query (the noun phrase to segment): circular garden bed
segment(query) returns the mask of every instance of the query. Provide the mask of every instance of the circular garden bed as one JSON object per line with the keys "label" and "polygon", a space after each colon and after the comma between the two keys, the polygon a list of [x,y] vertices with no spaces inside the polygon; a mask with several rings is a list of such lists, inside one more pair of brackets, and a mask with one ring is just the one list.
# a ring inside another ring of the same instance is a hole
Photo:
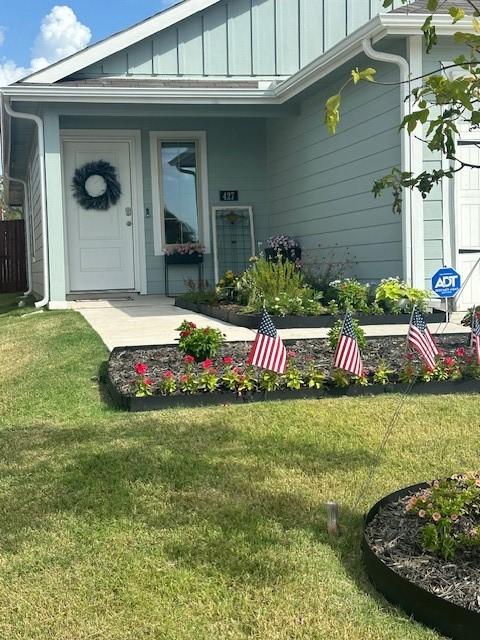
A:
{"label": "circular garden bed", "polygon": [[[454,513],[458,505],[456,491],[460,492],[465,485],[465,476],[455,476],[445,481],[411,486],[385,497],[372,508],[367,517],[363,543],[363,556],[367,572],[375,587],[392,603],[399,606],[419,621],[456,640],[477,640],[480,633],[480,493],[478,475],[470,478],[471,502]],[[449,551],[447,546],[430,551],[424,545],[438,544],[439,534],[447,525],[452,547]]]}

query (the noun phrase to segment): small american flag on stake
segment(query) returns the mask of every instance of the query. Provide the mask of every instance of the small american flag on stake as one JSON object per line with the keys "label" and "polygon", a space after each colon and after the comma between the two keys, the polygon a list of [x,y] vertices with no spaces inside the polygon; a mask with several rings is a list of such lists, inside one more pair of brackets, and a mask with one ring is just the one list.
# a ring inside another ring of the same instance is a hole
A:
{"label": "small american flag on stake", "polygon": [[407,337],[407,342],[410,347],[416,351],[428,369],[432,371],[435,367],[436,363],[436,357],[439,353],[438,349],[432,337],[422,313],[415,307],[413,311]]}
{"label": "small american flag on stake", "polygon": [[271,371],[281,374],[285,373],[287,358],[286,348],[277,333],[277,329],[265,309],[262,314],[258,331],[250,353],[246,363]]}
{"label": "small american flag on stake", "polygon": [[472,347],[474,351],[478,364],[480,364],[480,323],[477,314],[475,306],[472,312]]}
{"label": "small american flag on stake", "polygon": [[364,371],[360,351],[355,333],[351,314],[347,310],[334,358],[334,367],[344,370],[356,376],[361,377]]}

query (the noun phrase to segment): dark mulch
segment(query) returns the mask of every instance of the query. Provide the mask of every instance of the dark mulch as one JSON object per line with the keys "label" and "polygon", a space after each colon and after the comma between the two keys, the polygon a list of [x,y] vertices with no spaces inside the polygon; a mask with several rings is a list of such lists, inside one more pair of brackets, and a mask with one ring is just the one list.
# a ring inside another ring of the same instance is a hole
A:
{"label": "dark mulch", "polygon": [[[183,370],[182,355],[175,346],[163,346],[161,347],[147,347],[135,349],[116,350],[111,356],[109,363],[109,377],[120,392],[130,394],[132,390],[132,381],[135,377],[134,367],[137,362],[146,363],[149,367],[148,375],[153,380],[153,388],[164,372],[169,369],[177,373]],[[382,360],[389,368],[396,371],[404,365],[406,350],[406,337],[369,338],[363,356],[366,369],[375,369]],[[328,373],[331,369],[333,351],[326,339],[292,341],[288,342],[288,348],[295,352],[297,366],[301,369],[308,369],[313,359],[316,367]],[[247,343],[225,343],[215,364],[221,368],[221,359],[224,355],[233,357],[236,366],[242,366],[247,358],[251,345]],[[469,343],[469,335],[437,336],[437,343],[447,352],[453,353],[457,347],[467,347]]]}
{"label": "dark mulch", "polygon": [[419,543],[422,521],[417,517],[409,515],[404,511],[409,495],[381,509],[368,526],[366,530],[366,535],[369,545],[377,556],[394,571],[411,582],[448,601],[465,608],[480,613],[480,555],[478,549],[458,551],[454,560],[447,561],[441,558],[424,552]]}

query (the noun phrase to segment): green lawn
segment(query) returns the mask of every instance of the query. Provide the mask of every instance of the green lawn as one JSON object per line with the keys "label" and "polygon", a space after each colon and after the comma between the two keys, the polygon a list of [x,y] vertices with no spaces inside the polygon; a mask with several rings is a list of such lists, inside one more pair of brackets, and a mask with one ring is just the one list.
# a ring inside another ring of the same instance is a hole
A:
{"label": "green lawn", "polygon": [[[51,312],[24,317],[0,316],[0,638],[7,640],[209,640],[214,639],[423,640],[439,638],[384,602],[367,583],[359,556],[362,510],[384,494],[405,484],[479,465],[478,398],[466,396],[411,399],[394,434],[387,454],[361,508],[353,511],[354,497],[370,466],[385,423],[398,401],[398,397],[306,401],[128,415],[107,407],[100,397],[96,376],[108,353],[80,316],[72,312]],[[342,536],[332,540],[325,533],[324,502],[333,498],[342,505]]]}

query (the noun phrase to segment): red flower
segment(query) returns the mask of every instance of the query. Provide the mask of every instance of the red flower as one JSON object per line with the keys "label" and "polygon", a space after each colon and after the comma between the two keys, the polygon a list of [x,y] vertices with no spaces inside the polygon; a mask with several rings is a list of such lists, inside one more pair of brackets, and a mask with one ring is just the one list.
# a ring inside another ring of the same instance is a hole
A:
{"label": "red flower", "polygon": [[180,378],[180,382],[182,383],[186,383],[190,380],[190,376],[185,374],[183,374]]}
{"label": "red flower", "polygon": [[142,363],[138,363],[135,365],[135,369],[136,373],[140,376],[144,376],[147,372],[148,370],[148,366],[146,364]]}
{"label": "red flower", "polygon": [[191,333],[191,331],[189,330],[182,330],[180,334],[181,338],[183,338],[188,337]]}
{"label": "red flower", "polygon": [[458,357],[465,357],[466,353],[466,350],[462,347],[458,347],[455,351],[455,355]]}
{"label": "red flower", "polygon": [[206,359],[205,361],[201,363],[204,370],[206,370],[210,369],[213,365],[213,361],[210,359]]}
{"label": "red flower", "polygon": [[223,363],[226,365],[232,365],[233,363],[234,362],[232,357],[231,356],[227,356],[223,358]]}
{"label": "red flower", "polygon": [[197,327],[197,325],[196,324],[192,322],[188,322],[188,326],[189,325],[191,329],[196,329]]}
{"label": "red flower", "polygon": [[236,375],[241,375],[242,372],[241,371],[238,367],[234,367],[233,369],[232,367],[232,372]]}
{"label": "red flower", "polygon": [[443,359],[443,363],[448,367],[451,367],[455,365],[455,360],[453,357],[449,356]]}
{"label": "red flower", "polygon": [[185,355],[183,359],[184,363],[187,364],[192,364],[195,362],[195,358],[191,355]]}
{"label": "red flower", "polygon": [[148,386],[150,386],[154,383],[153,382],[150,378],[145,378],[143,381],[144,384]]}
{"label": "red flower", "polygon": [[163,377],[167,379],[171,379],[175,377],[175,374],[170,370],[168,370],[163,373]]}
{"label": "red flower", "polygon": [[290,358],[295,358],[296,356],[296,352],[292,351],[288,351],[287,353],[287,357]]}

